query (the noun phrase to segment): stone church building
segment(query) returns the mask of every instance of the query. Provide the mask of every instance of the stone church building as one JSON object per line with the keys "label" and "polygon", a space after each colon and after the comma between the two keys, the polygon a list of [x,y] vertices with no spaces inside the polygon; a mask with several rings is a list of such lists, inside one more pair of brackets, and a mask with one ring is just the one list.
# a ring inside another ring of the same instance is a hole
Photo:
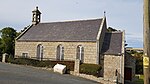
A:
{"label": "stone church building", "polygon": [[[115,80],[117,76],[120,81],[123,82],[124,80],[124,41],[125,43],[124,36],[124,32],[119,31],[111,32],[107,32],[107,23],[105,15],[103,18],[97,19],[81,20],[71,21],[57,22],[41,23],[41,13],[38,9],[38,7],[35,7],[37,8],[31,12],[33,13],[32,20],[32,25],[26,29],[16,38],[15,47],[15,57],[25,57],[42,60],[69,60],[73,61],[76,59],[80,59],[81,62],[86,63],[95,64],[99,64],[103,65],[103,72],[102,74],[105,80],[109,80],[111,81]],[[116,75],[119,74],[118,76]]]}

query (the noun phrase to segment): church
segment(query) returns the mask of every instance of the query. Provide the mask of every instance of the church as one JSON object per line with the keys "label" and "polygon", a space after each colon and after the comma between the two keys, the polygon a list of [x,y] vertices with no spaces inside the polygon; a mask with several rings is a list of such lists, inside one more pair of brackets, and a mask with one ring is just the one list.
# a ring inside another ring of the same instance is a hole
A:
{"label": "church", "polygon": [[78,59],[83,63],[95,64],[99,64],[103,65],[103,75],[105,79],[110,80],[115,80],[116,78],[116,72],[120,74],[119,76],[120,80],[120,81],[124,81],[124,68],[125,44],[125,40],[124,31],[120,31],[110,32],[107,31],[107,24],[106,17],[96,19],[80,20],[72,21],[56,22],[42,23],[41,20],[41,13],[38,8],[37,6],[36,9],[32,11],[32,25],[30,26],[26,29],[16,38],[15,47],[15,57],[25,57],[33,59],[44,60],[53,60],[66,61],[64,60],[71,61],[75,61],[73,60]]}

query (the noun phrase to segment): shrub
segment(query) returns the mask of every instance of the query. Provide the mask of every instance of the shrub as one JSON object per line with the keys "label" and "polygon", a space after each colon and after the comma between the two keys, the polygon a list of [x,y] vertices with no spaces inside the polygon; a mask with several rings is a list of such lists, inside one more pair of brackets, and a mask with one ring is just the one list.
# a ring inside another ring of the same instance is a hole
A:
{"label": "shrub", "polygon": [[137,59],[136,60],[136,72],[134,73],[139,74],[143,74],[143,59],[141,58],[142,59],[139,58]]}
{"label": "shrub", "polygon": [[15,64],[25,65],[29,65],[37,67],[46,67],[53,68],[55,64],[56,66],[57,63],[62,64],[67,66],[67,73],[69,73],[69,72],[74,70],[74,61],[55,61],[45,60],[41,61],[33,59],[25,58],[11,58],[9,57],[7,61],[7,62]]}
{"label": "shrub", "polygon": [[26,58],[11,58],[7,60],[9,61],[8,62],[15,64],[26,65],[32,65],[33,66],[37,64],[38,63],[40,62],[37,60]]}
{"label": "shrub", "polygon": [[50,60],[42,61],[37,60],[39,61],[35,64],[31,66],[40,67],[45,67],[52,68],[52,66],[50,65],[52,65]]}
{"label": "shrub", "polygon": [[98,77],[99,75],[99,73],[102,68],[100,65],[94,64],[81,64],[80,67],[80,73],[92,75]]}

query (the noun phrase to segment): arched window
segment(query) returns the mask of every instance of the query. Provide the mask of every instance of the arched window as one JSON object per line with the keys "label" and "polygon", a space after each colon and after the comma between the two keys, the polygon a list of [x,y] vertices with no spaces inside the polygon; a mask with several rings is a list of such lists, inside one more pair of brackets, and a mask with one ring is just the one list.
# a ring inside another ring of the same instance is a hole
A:
{"label": "arched window", "polygon": [[79,45],[78,47],[77,45],[77,54],[76,59],[79,59],[83,64],[84,60],[84,50],[83,46]]}
{"label": "arched window", "polygon": [[43,47],[40,43],[37,47],[37,59],[42,60],[43,58]]}
{"label": "arched window", "polygon": [[57,53],[56,60],[64,60],[64,47],[62,45],[58,45],[57,48]]}

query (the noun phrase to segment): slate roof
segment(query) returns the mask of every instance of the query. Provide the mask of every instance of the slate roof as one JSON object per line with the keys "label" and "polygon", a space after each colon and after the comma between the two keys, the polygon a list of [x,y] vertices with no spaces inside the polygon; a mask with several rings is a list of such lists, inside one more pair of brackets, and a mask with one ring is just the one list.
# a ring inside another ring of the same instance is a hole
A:
{"label": "slate roof", "polygon": [[103,19],[94,19],[90,20],[83,20],[75,21],[59,22],[44,23],[40,23],[34,26],[33,26],[27,30],[24,34],[17,39],[17,41],[96,41],[96,39],[102,20]]}
{"label": "slate roof", "polygon": [[117,55],[120,53],[121,53],[122,47],[122,32],[117,31],[119,32],[107,33],[105,35],[104,40],[101,52],[104,54],[108,54]]}

